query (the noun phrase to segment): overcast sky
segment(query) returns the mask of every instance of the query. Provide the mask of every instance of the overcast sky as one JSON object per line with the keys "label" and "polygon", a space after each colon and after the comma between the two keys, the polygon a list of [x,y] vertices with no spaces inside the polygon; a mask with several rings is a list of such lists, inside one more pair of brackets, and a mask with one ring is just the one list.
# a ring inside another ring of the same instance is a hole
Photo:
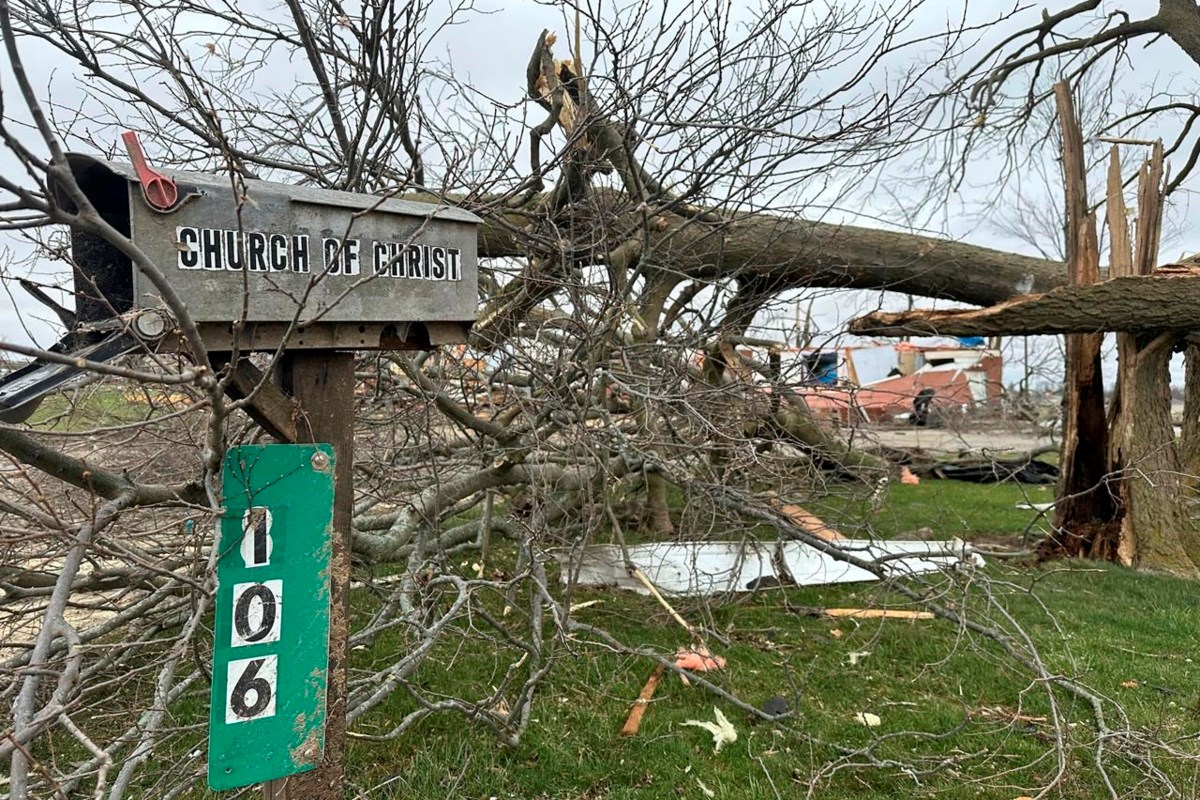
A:
{"label": "overcast sky", "polygon": [[[438,55],[465,82],[477,88],[480,94],[502,104],[519,104],[524,94],[524,67],[539,32],[544,28],[566,33],[563,5],[514,0],[479,0],[480,12],[441,36]],[[938,211],[914,220],[924,229],[977,244],[1036,255],[1033,246],[1004,232],[994,222],[1005,207],[984,213],[983,204],[990,199],[1002,161],[981,157],[974,164],[959,192],[946,198]],[[1140,51],[1116,88],[1118,96],[1136,99],[1147,94],[1147,87],[1171,80],[1190,87],[1196,68],[1170,41],[1159,41]],[[6,293],[0,293],[0,338],[22,343],[33,339],[40,347],[50,345],[60,333],[56,321],[8,280],[3,282]],[[58,105],[68,107],[86,102],[86,88],[71,65],[58,58],[43,45],[27,41],[24,51],[34,85],[52,92]],[[857,194],[852,201],[823,212],[826,221],[873,225],[889,225],[902,229],[914,221],[906,212],[904,190],[897,195],[887,191]],[[905,299],[864,292],[819,293],[811,306],[813,327],[834,334],[848,319],[876,307],[903,308]],[[1176,221],[1161,260],[1200,251],[1200,234],[1195,227],[1178,222],[1187,218],[1189,193],[1177,193],[1168,217]],[[961,3],[940,1],[923,4],[909,35],[941,30],[962,11]],[[994,18],[1010,8],[1009,3],[985,2],[970,5],[967,17],[974,22]],[[7,117],[21,119],[9,70],[1,69]],[[3,240],[8,262],[24,260],[29,250],[10,235]],[[918,166],[900,159],[880,181],[887,190],[890,174],[898,176]],[[1123,4],[1134,14],[1152,14],[1157,3]],[[1054,152],[1043,152],[1045,173],[1057,176]],[[1036,19],[1040,8],[1032,8],[1017,18],[1026,23]],[[12,158],[0,153],[0,168],[12,173]],[[989,41],[1014,28],[1012,22],[988,34]],[[1049,202],[1057,202],[1057,186],[1044,187]],[[1024,186],[1031,196],[1037,193],[1038,180],[1032,180]],[[1006,373],[1006,380],[1015,380],[1020,375],[1014,364]],[[292,76],[284,71],[271,79],[286,83]],[[809,312],[807,297],[799,306],[803,314]],[[763,317],[758,320],[766,326],[780,322]],[[50,276],[44,267],[37,272],[42,280]],[[24,274],[23,269],[8,269],[9,274]],[[919,305],[933,305],[932,301],[917,299]],[[262,0],[246,0],[268,8]]]}

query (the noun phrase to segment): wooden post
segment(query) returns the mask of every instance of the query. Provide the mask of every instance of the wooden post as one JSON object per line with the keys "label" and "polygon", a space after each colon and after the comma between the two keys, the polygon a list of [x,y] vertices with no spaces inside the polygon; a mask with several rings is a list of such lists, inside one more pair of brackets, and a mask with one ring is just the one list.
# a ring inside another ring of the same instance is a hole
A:
{"label": "wooden post", "polygon": [[341,800],[344,796],[344,766],[349,620],[351,521],[353,503],[353,449],[354,357],[352,352],[325,350],[298,350],[284,353],[278,373],[282,388],[299,403],[304,415],[295,426],[297,443],[322,442],[332,444],[335,453],[333,539],[330,593],[329,657],[324,758],[318,769],[263,784],[263,800]]}

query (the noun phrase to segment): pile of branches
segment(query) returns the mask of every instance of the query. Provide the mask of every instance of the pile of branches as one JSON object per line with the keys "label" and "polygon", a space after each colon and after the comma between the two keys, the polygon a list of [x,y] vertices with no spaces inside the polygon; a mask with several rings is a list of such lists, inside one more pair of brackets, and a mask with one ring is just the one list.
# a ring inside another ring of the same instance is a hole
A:
{"label": "pile of branches", "polygon": [[[907,144],[899,132],[924,117],[922,88],[939,55],[897,75],[887,94],[872,92],[868,77],[911,43],[903,39],[909,15],[840,8],[815,18],[804,3],[769,2],[740,22],[706,3],[665,22],[649,1],[615,16],[587,15],[596,70],[586,68],[578,31],[570,58],[555,58],[553,36],[541,33],[527,66],[524,102],[508,108],[463,83],[431,56],[443,33],[472,13],[467,3],[435,21],[427,4],[366,3],[355,13],[333,4],[288,0],[285,22],[222,5],[118,3],[114,12],[0,0],[0,29],[38,146],[0,128],[29,180],[0,176],[4,225],[35,237],[39,257],[68,263],[63,226],[105,238],[157,288],[186,345],[186,358],[143,352],[118,365],[84,363],[94,383],[49,403],[30,426],[0,428],[0,546],[4,552],[0,696],[14,711],[0,741],[0,757],[10,762],[9,796],[179,797],[203,780],[203,721],[190,712],[208,692],[220,466],[227,447],[268,439],[230,391],[234,376],[208,348],[162,269],[107,224],[71,182],[65,150],[104,152],[115,123],[135,124],[172,164],[221,172],[243,188],[259,177],[464,206],[481,216],[481,314],[465,350],[363,355],[357,365],[352,543],[359,584],[350,646],[370,664],[349,674],[346,720],[363,740],[400,738],[433,714],[459,714],[514,747],[530,725],[537,691],[568,640],[672,664],[661,654],[572,618],[569,583],[554,583],[549,552],[639,532],[648,536],[741,535],[761,526],[884,578],[888,568],[808,532],[780,510],[784,502],[821,496],[833,480],[873,490],[888,467],[815,421],[789,379],[737,350],[758,315],[792,291],[812,287],[891,287],[977,303],[1061,283],[1059,264],[911,235],[830,225],[802,218],[804,188],[842,168],[863,172]],[[1062,698],[1084,699],[1092,710],[1098,764],[1115,750],[1148,762],[1142,739],[1081,683],[1047,669],[1034,642],[972,572],[895,582],[894,590],[1014,661],[1054,708],[1057,782],[1069,763]],[[54,49],[90,79],[91,94],[66,122],[38,95],[21,55],[33,40]],[[422,689],[422,669],[449,664],[462,639],[490,644],[494,680],[447,698]],[[884,760],[873,745],[843,749],[823,774],[861,765],[922,770]],[[256,77],[283,66],[298,78],[283,91]],[[381,710],[398,693],[412,701],[399,718]],[[41,280],[52,291],[71,278],[64,268]],[[702,687],[761,715],[713,681]],[[47,349],[12,348],[34,358],[63,358]],[[46,188],[52,179],[68,189],[69,205]],[[266,358],[257,364],[267,380],[279,364]],[[962,600],[983,585],[982,606]],[[962,281],[967,263],[986,277]]]}

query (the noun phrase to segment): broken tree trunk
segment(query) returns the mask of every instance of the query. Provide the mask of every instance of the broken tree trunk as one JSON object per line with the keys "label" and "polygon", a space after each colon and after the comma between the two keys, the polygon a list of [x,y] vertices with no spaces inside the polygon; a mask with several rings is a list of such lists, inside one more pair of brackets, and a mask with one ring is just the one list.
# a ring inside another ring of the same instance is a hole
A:
{"label": "broken tree trunk", "polygon": [[[1069,286],[981,311],[953,312],[910,312],[881,321],[880,315],[857,321],[856,330],[910,331],[915,319],[944,333],[1087,331],[1069,336],[1062,471],[1055,531],[1038,550],[1041,557],[1071,555],[1103,559],[1193,577],[1200,577],[1200,539],[1185,500],[1200,462],[1200,352],[1190,347],[1183,442],[1177,442],[1172,419],[1169,365],[1174,345],[1200,324],[1200,273],[1194,263],[1156,269],[1165,176],[1161,143],[1154,143],[1151,158],[1140,168],[1136,227],[1131,240],[1117,148],[1110,155],[1107,208],[1112,254],[1111,279],[1102,284]],[[1086,283],[1097,258],[1094,221],[1087,212],[1077,138],[1066,135],[1064,160],[1068,205],[1070,264],[1073,281]],[[1118,330],[1119,371],[1107,429],[1104,424],[1098,353],[1099,330]],[[1111,447],[1106,460],[1100,453],[1106,430]]]}
{"label": "broken tree trunk", "polygon": [[1139,568],[1152,569],[1190,577],[1200,577],[1200,544],[1185,502],[1187,486],[1171,418],[1171,400],[1169,384],[1169,365],[1175,336],[1165,332],[1150,340],[1140,342],[1132,364],[1123,369],[1124,381],[1121,386],[1124,429],[1121,446],[1120,491],[1125,504],[1120,553]]}
{"label": "broken tree trunk", "polygon": [[[1134,413],[1123,413],[1123,404],[1132,407],[1142,399],[1134,389],[1137,379],[1137,333],[1119,332],[1116,337],[1118,354],[1117,379],[1109,414],[1110,471],[1119,472],[1129,449],[1135,446]],[[1137,276],[1141,271],[1130,243],[1128,211],[1124,198],[1118,145],[1114,144],[1111,149],[1107,183],[1106,215],[1110,233],[1110,276],[1115,278]],[[1132,515],[1126,513],[1132,504],[1131,487],[1129,481],[1118,481],[1115,488],[1117,505],[1122,512],[1115,543],[1112,536],[1104,537],[1088,556],[1118,562],[1131,567],[1136,556],[1136,536]]]}
{"label": "broken tree trunk", "polygon": [[1200,416],[1200,344],[1189,340],[1185,350],[1185,378],[1184,407],[1180,443],[1182,466],[1194,489],[1200,482]]}
{"label": "broken tree trunk", "polygon": [[[1200,545],[1184,499],[1188,487],[1181,449],[1176,439],[1171,413],[1169,362],[1179,333],[1171,330],[1154,334],[1118,333],[1119,374],[1112,423],[1111,473],[1121,477],[1115,482],[1122,513],[1117,553],[1106,557],[1128,564],[1194,577],[1200,576]],[[1130,244],[1117,150],[1114,145],[1109,170],[1109,220],[1113,254],[1112,269],[1116,275],[1148,276],[1157,258],[1163,199],[1164,169],[1162,143],[1154,143],[1150,158],[1139,172],[1137,220],[1133,248]]]}
{"label": "broken tree trunk", "polygon": [[1176,270],[1143,277],[1115,277],[1093,285],[1062,287],[1041,295],[1019,298],[981,309],[939,311],[918,309],[893,313],[873,313],[853,320],[848,327],[852,333],[880,336],[937,335],[955,336],[1061,334],[1095,333],[1101,331],[1123,331],[1142,334],[1170,331],[1188,332],[1200,330],[1200,270]]}
{"label": "broken tree trunk", "polygon": [[[1068,555],[1085,555],[1095,547],[1097,538],[1117,540],[1120,534],[1111,530],[1117,507],[1105,481],[1108,471],[1108,433],[1100,352],[1103,334],[1083,333],[1066,336],[1063,440],[1060,466],[1061,476],[1056,499],[1054,533],[1041,550],[1048,552],[1060,548]],[[1093,285],[1099,281],[1099,253],[1095,214],[1089,210],[1082,136],[1067,82],[1059,82],[1054,86],[1063,136],[1063,168],[1067,218],[1066,250],[1069,280],[1073,286]]]}

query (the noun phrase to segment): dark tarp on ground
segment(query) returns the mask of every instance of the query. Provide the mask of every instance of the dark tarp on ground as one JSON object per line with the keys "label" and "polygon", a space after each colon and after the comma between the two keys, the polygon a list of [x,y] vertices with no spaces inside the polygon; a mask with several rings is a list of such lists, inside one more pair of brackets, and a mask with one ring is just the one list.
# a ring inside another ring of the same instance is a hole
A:
{"label": "dark tarp on ground", "polygon": [[947,479],[978,483],[995,483],[1012,480],[1020,483],[1033,484],[1055,484],[1059,476],[1058,466],[1035,460],[989,460],[972,463],[935,464],[923,469],[914,470],[920,477]]}

